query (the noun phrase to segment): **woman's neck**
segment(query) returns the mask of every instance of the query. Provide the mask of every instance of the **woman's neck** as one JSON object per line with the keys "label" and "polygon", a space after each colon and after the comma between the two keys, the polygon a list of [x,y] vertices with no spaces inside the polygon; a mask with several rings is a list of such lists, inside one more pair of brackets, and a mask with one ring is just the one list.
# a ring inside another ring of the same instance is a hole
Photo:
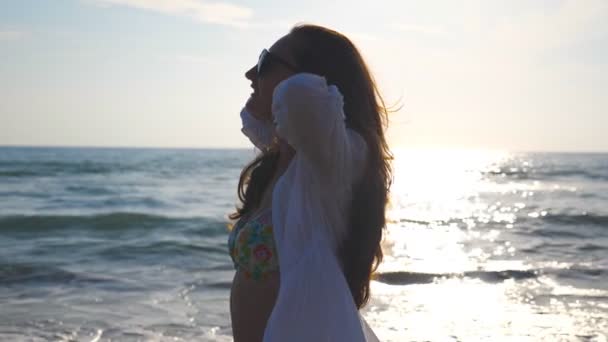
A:
{"label": "woman's neck", "polygon": [[287,168],[292,159],[295,154],[295,150],[284,141],[279,139],[279,159],[277,165],[277,177],[281,177],[280,176]]}
{"label": "woman's neck", "polygon": [[271,179],[264,192],[260,201],[256,207],[252,212],[258,212],[261,208],[265,208],[272,205],[272,193],[275,185],[278,180],[287,168],[291,160],[295,154],[295,150],[294,150],[286,143],[280,140],[279,143],[279,153],[278,160],[276,165]]}

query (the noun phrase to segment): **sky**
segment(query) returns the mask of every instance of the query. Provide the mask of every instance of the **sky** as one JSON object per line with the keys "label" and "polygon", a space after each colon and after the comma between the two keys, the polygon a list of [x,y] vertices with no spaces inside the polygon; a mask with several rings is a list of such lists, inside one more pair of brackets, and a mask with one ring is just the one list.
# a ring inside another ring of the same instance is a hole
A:
{"label": "sky", "polygon": [[243,72],[256,63],[260,51],[288,32],[297,23],[321,24],[344,33],[360,48],[388,103],[403,107],[390,115],[389,140],[394,148],[431,148],[492,149],[516,151],[608,151],[608,0],[536,0],[388,1],[318,0],[296,1],[116,0],[0,0],[0,145],[183,147],[251,147],[241,132],[240,111],[251,91]]}

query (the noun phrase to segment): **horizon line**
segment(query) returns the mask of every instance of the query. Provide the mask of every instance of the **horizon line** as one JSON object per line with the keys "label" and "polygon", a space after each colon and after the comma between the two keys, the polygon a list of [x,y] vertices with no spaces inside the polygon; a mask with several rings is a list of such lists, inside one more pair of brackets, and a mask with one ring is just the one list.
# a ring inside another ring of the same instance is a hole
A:
{"label": "horizon line", "polygon": [[[85,149],[152,149],[185,150],[254,150],[255,146],[245,147],[217,146],[137,146],[115,145],[42,145],[0,144],[0,148],[58,148],[67,149],[71,148],[78,149],[78,148]],[[405,146],[399,146],[392,148],[393,151],[400,150],[467,150],[476,151],[480,150],[493,151],[503,151],[513,153],[562,153],[595,154],[607,154],[608,150],[525,150],[490,148],[460,147],[433,147],[431,146],[427,147],[413,146],[409,147]]]}

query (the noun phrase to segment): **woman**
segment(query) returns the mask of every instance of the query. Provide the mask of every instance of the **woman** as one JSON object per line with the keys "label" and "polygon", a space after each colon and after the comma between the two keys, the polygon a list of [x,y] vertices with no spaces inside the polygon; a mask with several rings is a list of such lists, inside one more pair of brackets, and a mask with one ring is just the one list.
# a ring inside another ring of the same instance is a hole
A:
{"label": "woman", "polygon": [[245,73],[254,91],[242,111],[243,132],[263,152],[244,169],[239,180],[238,192],[242,205],[230,218],[238,220],[230,233],[229,248],[236,270],[231,291],[231,318],[235,341],[378,341],[358,310],[367,303],[370,293],[370,279],[383,257],[380,245],[385,224],[385,206],[391,181],[390,152],[384,136],[387,111],[367,67],[355,46],[343,35],[320,26],[303,25],[295,27],[268,50],[263,51],[257,64]]}

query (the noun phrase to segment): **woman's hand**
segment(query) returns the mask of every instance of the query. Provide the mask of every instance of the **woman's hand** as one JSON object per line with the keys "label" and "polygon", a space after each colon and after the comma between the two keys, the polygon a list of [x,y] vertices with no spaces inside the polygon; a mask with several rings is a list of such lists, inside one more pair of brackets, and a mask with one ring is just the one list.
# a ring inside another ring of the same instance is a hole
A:
{"label": "woman's hand", "polygon": [[328,129],[327,125],[333,126],[336,119],[344,121],[343,104],[343,97],[336,86],[329,86],[324,77],[310,73],[298,73],[280,82],[275,88],[273,94],[272,110],[273,120],[278,134],[292,144],[298,145],[300,139],[312,140],[316,134],[321,134]]}

